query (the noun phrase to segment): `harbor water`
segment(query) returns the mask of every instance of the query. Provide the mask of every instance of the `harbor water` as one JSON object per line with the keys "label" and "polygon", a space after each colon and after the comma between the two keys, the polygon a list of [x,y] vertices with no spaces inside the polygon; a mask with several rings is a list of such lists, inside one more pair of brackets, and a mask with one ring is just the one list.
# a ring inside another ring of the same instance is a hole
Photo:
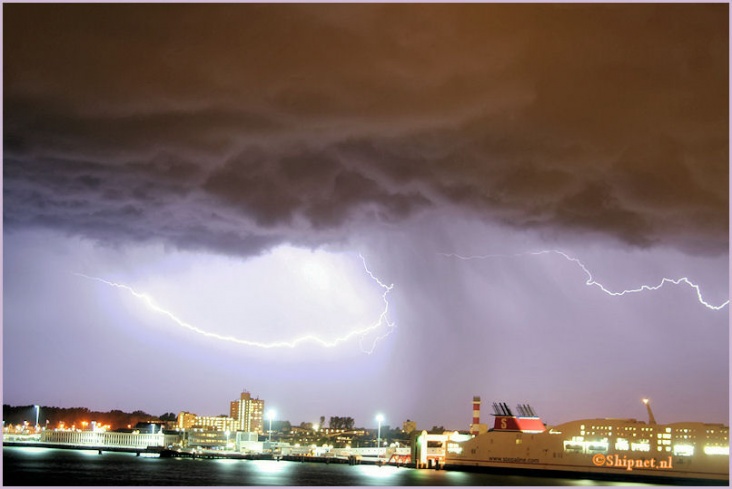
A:
{"label": "harbor water", "polygon": [[3,485],[8,486],[125,486],[141,485],[162,486],[296,486],[300,485],[323,486],[406,486],[411,485],[434,486],[483,486],[488,485],[511,486],[566,485],[628,485],[628,483],[565,478],[548,478],[513,475],[501,475],[444,470],[417,469],[389,466],[333,464],[265,460],[200,459],[136,457],[135,454],[106,452],[101,455],[96,451],[27,447],[3,447]]}

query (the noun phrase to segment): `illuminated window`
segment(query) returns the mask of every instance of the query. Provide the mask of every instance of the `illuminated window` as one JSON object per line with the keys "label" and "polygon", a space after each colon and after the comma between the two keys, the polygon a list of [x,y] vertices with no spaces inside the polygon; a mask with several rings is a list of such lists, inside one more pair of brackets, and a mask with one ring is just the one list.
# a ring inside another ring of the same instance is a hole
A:
{"label": "illuminated window", "polygon": [[716,446],[705,446],[704,449],[704,453],[708,455],[729,455],[729,448],[728,446],[724,447]]}
{"label": "illuminated window", "polygon": [[447,449],[448,453],[452,453],[459,454],[461,453],[463,449],[462,448],[459,444],[455,443],[448,443],[447,445]]}
{"label": "illuminated window", "polygon": [[650,451],[650,443],[646,440],[640,440],[642,441],[632,443],[631,446],[631,450],[634,451],[641,451],[646,452]]}
{"label": "illuminated window", "polygon": [[627,439],[619,438],[616,441],[615,445],[615,449],[618,450],[628,450],[630,449],[630,445]]}

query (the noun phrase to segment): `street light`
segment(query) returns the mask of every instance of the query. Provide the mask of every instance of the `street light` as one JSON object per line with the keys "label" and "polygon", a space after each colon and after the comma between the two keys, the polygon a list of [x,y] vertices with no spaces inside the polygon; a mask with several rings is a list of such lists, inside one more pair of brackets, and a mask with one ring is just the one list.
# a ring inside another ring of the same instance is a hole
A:
{"label": "street light", "polygon": [[39,421],[39,416],[40,406],[38,405],[34,405],[34,406],[36,410],[36,420],[35,425],[37,428]]}
{"label": "street light", "polygon": [[269,440],[271,443],[272,427],[272,422],[275,415],[275,411],[274,410],[270,410],[268,413],[269,425]]}
{"label": "street light", "polygon": [[376,419],[378,423],[377,440],[377,457],[380,453],[380,434],[381,424],[384,419],[383,415],[381,414],[377,414]]}
{"label": "street light", "polygon": [[229,448],[229,439],[230,431],[228,430],[225,431],[226,437],[226,444],[225,449],[228,450]]}

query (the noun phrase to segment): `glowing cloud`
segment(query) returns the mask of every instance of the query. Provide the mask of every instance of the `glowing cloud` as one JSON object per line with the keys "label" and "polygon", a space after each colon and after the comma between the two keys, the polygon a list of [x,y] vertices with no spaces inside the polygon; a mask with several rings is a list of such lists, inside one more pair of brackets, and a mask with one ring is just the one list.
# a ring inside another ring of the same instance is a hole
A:
{"label": "glowing cloud", "polygon": [[[124,290],[146,305],[149,309],[165,317],[177,326],[209,338],[241,345],[265,349],[288,348],[294,348],[304,343],[313,343],[328,348],[332,348],[358,337],[361,351],[368,354],[373,352],[377,343],[391,334],[396,326],[388,317],[389,307],[388,295],[393,288],[393,284],[387,285],[374,275],[367,266],[365,258],[359,254],[364,269],[368,275],[384,291],[381,295],[384,305],[383,309],[376,321],[368,326],[352,329],[334,338],[325,338],[323,334],[313,333],[307,333],[285,340],[268,342],[242,338],[228,334],[223,334],[207,330],[186,321],[170,310],[162,306],[150,295],[139,291],[128,285],[110,281],[80,273],[74,275],[102,283],[109,286]],[[325,284],[328,279],[324,271],[313,264],[307,264],[302,267],[310,282],[317,286]],[[372,339],[366,340],[367,336],[376,332],[384,326],[387,332],[378,334]]]}
{"label": "glowing cloud", "polygon": [[619,291],[614,291],[610,290],[600,283],[594,280],[593,275],[579,259],[574,258],[559,250],[542,250],[542,251],[513,254],[495,254],[464,256],[452,253],[439,253],[440,255],[448,257],[454,257],[463,260],[498,258],[504,258],[556,254],[561,256],[566,260],[574,263],[583,270],[587,277],[585,284],[589,286],[596,286],[605,293],[611,296],[622,296],[628,294],[646,291],[655,291],[667,284],[679,285],[684,284],[695,290],[699,302],[706,307],[713,310],[719,310],[725,307],[729,304],[729,300],[718,305],[714,305],[704,300],[699,285],[691,282],[686,276],[678,279],[664,278],[655,286],[645,285],[636,288]]}

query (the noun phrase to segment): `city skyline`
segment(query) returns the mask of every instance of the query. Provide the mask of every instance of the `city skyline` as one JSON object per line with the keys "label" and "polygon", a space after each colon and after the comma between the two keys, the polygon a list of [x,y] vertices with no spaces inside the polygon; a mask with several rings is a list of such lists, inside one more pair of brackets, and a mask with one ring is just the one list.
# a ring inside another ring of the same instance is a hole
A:
{"label": "city skyline", "polygon": [[650,398],[658,421],[729,422],[729,191],[728,4],[718,4],[212,5],[8,4],[4,5],[3,292],[3,403],[217,414],[244,385],[283,418],[299,422],[350,415],[364,428],[413,420],[421,427],[441,426],[467,431],[472,419],[471,400],[529,403],[549,425],[589,417],[646,418],[642,398]]}

